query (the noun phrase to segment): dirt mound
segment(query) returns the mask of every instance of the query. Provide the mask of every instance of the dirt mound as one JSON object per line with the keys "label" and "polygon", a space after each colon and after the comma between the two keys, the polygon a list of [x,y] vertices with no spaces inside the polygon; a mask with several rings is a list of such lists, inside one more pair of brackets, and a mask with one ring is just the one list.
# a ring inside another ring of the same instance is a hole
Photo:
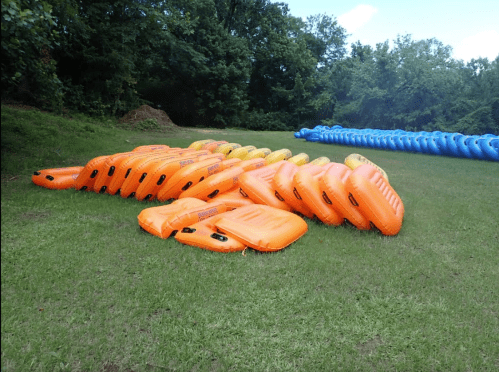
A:
{"label": "dirt mound", "polygon": [[156,119],[158,124],[162,131],[164,130],[168,131],[181,129],[176,125],[175,125],[169,117],[163,110],[155,109],[147,105],[143,105],[136,109],[131,111],[124,115],[119,121],[120,123],[125,124],[129,124],[133,129],[136,124],[143,121],[147,119]]}

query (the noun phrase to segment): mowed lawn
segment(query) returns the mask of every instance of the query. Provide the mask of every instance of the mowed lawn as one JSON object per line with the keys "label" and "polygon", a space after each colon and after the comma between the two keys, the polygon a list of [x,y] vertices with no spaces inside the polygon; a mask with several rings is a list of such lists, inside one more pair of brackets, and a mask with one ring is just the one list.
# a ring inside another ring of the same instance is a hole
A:
{"label": "mowed lawn", "polygon": [[[1,370],[8,371],[374,371],[499,371],[499,163],[323,144],[295,139],[292,132],[256,132],[233,130],[183,130],[161,133],[140,133],[66,120],[49,115],[2,108],[2,132],[9,136],[2,140],[1,233]],[[265,254],[254,252],[222,254],[179,244],[173,238],[162,240],[139,230],[137,215],[145,208],[161,204],[87,192],[46,190],[31,183],[30,176],[37,169],[86,164],[93,157],[131,150],[138,145],[157,144],[186,147],[194,141],[209,138],[276,150],[287,147],[295,154],[305,152],[313,159],[323,155],[338,163],[351,153],[360,153],[383,168],[406,206],[402,230],[396,237],[386,237],[374,232],[362,232],[348,226],[330,227],[306,218],[310,230],[301,239],[278,253]]]}

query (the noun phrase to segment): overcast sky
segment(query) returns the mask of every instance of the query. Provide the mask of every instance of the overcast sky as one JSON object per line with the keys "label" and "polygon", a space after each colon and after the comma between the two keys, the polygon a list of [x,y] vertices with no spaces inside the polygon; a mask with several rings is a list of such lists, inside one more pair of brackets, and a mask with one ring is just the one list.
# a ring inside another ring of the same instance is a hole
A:
{"label": "overcast sky", "polygon": [[323,13],[335,17],[350,35],[347,40],[348,45],[359,40],[363,44],[368,44],[374,47],[378,43],[394,39],[399,35],[411,34],[414,40],[434,38],[453,48],[453,57],[466,62],[473,58],[486,57],[490,60],[494,60],[499,54],[499,0],[413,0],[409,1],[405,0],[392,1],[384,0],[367,1],[301,0],[284,0],[272,2],[283,2],[288,4],[290,12],[293,16],[301,17],[305,20],[307,16]]}

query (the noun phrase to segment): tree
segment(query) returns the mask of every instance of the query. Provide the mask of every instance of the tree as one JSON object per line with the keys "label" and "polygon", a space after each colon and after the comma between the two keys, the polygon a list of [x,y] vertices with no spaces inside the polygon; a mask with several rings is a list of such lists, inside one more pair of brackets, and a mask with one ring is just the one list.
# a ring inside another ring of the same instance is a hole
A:
{"label": "tree", "polygon": [[228,24],[218,17],[223,10],[222,5],[212,0],[198,0],[187,3],[182,1],[172,3],[172,7],[181,14],[190,15],[190,32],[178,27],[170,29],[162,44],[160,52],[161,62],[149,70],[153,81],[145,86],[142,91],[145,98],[158,104],[168,112],[172,119],[179,124],[223,127],[228,126],[238,126],[241,114],[247,107],[246,87],[249,76],[248,43],[242,38],[232,34],[228,28]]}
{"label": "tree", "polygon": [[468,134],[477,134],[492,133],[499,134],[499,55],[494,61],[489,62],[487,58],[472,59],[465,66],[462,62],[458,62],[456,70],[462,82],[462,87],[460,96],[450,107],[452,114],[452,118],[449,118],[449,127],[451,130],[458,131]]}
{"label": "tree", "polygon": [[348,95],[351,101],[341,106],[336,113],[338,119],[348,125],[376,128],[391,129],[400,128],[410,130],[430,130],[448,120],[444,114],[450,103],[457,98],[460,86],[460,80],[456,72],[455,63],[450,57],[451,49],[435,39],[413,41],[410,35],[397,37],[393,50],[389,50],[388,42],[378,44],[375,51],[358,57],[357,66],[352,76],[352,85]]}
{"label": "tree", "polygon": [[346,53],[346,30],[340,26],[334,18],[325,14],[316,14],[318,15],[308,16],[305,31],[305,36],[307,43],[307,47],[316,59],[320,67],[324,66],[328,66],[342,59]]}
{"label": "tree", "polygon": [[163,2],[148,2],[140,0],[119,0],[111,2],[103,1],[49,0],[53,3],[57,27],[60,37],[60,45],[54,52],[54,57],[58,62],[58,73],[66,88],[65,104],[71,107],[88,113],[101,114],[121,114],[137,106],[140,102],[136,87],[136,82],[148,75],[148,69],[153,62],[157,50],[169,27],[178,23],[176,14],[167,15]]}
{"label": "tree", "polygon": [[56,41],[57,35],[54,18],[52,14],[52,7],[46,1],[19,0],[2,1],[2,43],[1,61],[2,69],[2,95],[6,94],[35,104],[40,102],[57,107],[62,103],[62,85],[55,72],[55,62],[51,57],[51,50],[57,45]]}

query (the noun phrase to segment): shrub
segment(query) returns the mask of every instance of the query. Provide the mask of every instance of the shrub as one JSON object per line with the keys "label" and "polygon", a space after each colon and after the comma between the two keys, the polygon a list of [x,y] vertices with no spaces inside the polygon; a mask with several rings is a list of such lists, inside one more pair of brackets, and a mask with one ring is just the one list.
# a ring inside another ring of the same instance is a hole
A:
{"label": "shrub", "polygon": [[289,114],[285,113],[273,112],[264,113],[262,109],[259,111],[252,111],[245,115],[244,119],[240,127],[250,130],[261,131],[287,131],[292,129],[285,123],[289,121]]}

